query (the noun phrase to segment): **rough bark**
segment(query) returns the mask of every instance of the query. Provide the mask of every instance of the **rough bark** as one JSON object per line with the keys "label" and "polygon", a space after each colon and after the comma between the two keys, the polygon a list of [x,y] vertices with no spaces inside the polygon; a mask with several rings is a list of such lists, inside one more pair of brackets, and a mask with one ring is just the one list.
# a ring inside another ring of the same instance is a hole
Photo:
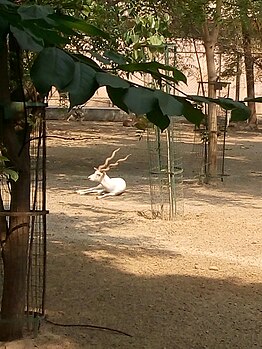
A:
{"label": "rough bark", "polygon": [[[216,9],[212,24],[210,24],[207,19],[203,26],[203,38],[206,54],[207,69],[208,79],[208,97],[216,98],[216,94],[215,83],[217,78],[215,60],[215,49],[217,42],[219,31],[219,22],[221,15],[222,0],[216,0]],[[215,104],[209,104],[208,109],[208,171],[207,176],[208,181],[217,176],[217,113]]]}
{"label": "rough bark", "polygon": [[[17,182],[12,182],[11,191],[11,209],[8,234],[2,249],[2,254],[4,269],[4,278],[1,311],[2,323],[0,329],[0,340],[12,340],[22,337],[23,324],[25,307],[26,285],[28,248],[29,230],[29,215],[22,213],[30,211],[30,166],[28,146],[25,146],[20,155],[23,165],[19,167],[19,178]],[[21,147],[16,149],[16,153],[14,157],[21,151]],[[12,155],[7,147],[7,153],[12,160]]]}
{"label": "rough bark", "polygon": [[[6,43],[0,53],[0,78],[1,82],[0,95],[0,102],[2,105],[0,114],[1,138],[1,144],[4,150],[4,154],[9,158],[11,164],[19,174],[19,178],[17,182],[12,182],[11,187],[11,202],[10,207],[11,211],[7,226],[7,220],[1,217],[1,237],[3,240],[1,244],[2,248],[2,255],[4,270],[4,277],[1,307],[0,336],[0,341],[12,340],[17,339],[22,337],[25,305],[27,264],[29,228],[29,215],[24,213],[30,211],[30,172],[29,139],[29,131],[24,123],[14,118],[5,119],[6,108],[10,102],[8,62],[8,49]],[[17,131],[17,120],[20,126],[19,134]],[[0,209],[4,211],[2,200]]]}
{"label": "rough bark", "polygon": [[[252,53],[252,47],[251,38],[249,33],[244,23],[242,23],[242,32],[243,42],[244,58],[246,74],[247,93],[247,97],[250,98],[254,98],[255,96],[255,88],[254,67],[254,61]],[[250,108],[251,114],[249,120],[249,124],[253,126],[253,127],[257,127],[258,120],[257,117],[256,111],[256,107],[254,102],[248,102],[248,107]]]}
{"label": "rough bark", "polygon": [[[3,144],[4,126],[4,106],[10,102],[10,95],[8,85],[9,87],[8,66],[8,51],[7,46],[5,42],[3,42],[3,47],[0,51],[0,82],[1,80],[0,87],[0,145]],[[6,238],[8,227],[6,218],[2,215],[0,218],[0,239],[1,245]],[[0,211],[3,211],[4,209],[1,193],[0,194]]]}

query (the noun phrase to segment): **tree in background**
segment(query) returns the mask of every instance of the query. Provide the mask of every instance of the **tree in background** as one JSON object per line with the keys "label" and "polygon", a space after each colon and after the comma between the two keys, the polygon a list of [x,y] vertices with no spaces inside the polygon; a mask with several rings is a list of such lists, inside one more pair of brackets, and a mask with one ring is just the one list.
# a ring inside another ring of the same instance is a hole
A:
{"label": "tree in background", "polygon": [[[123,54],[129,62],[142,62],[149,61],[154,59],[153,54],[161,49],[163,51],[168,35],[168,15],[158,11],[160,2],[144,1],[104,1],[100,0],[96,1],[90,0],[81,5],[81,11],[76,12],[78,16],[97,26],[106,32],[110,37],[110,43],[105,43],[99,38],[86,38],[81,41],[77,40],[72,42],[80,53],[90,54],[103,64],[107,64],[111,57],[113,51]],[[102,51],[104,56],[99,55]]]}
{"label": "tree in background", "polygon": [[[257,45],[258,41],[261,49],[261,37],[259,31],[259,29],[262,24],[262,20],[261,5],[260,1],[238,0],[238,5],[239,17],[241,25],[242,40],[243,44],[243,50],[245,66],[246,77],[247,91],[247,97],[251,99],[255,97],[255,85],[254,66],[255,58],[254,58]],[[253,126],[253,127],[257,127],[257,118],[255,102],[249,100],[248,105],[251,111],[251,115],[249,119],[249,124]]]}
{"label": "tree in background", "polygon": [[[211,1],[207,0],[187,1],[179,0],[175,2],[167,0],[165,2],[167,6],[172,22],[170,30],[175,38],[199,40],[203,43],[205,49],[206,57],[208,81],[208,97],[212,99],[216,98],[217,94],[216,89],[216,83],[218,78],[215,57],[215,51],[218,41],[220,28],[223,16],[223,0],[219,0]],[[217,177],[217,116],[215,104],[211,103],[208,106],[208,179]]]}
{"label": "tree in background", "polygon": [[[254,99],[255,95],[255,66],[259,67],[261,63],[261,55],[260,55],[262,43],[261,38],[262,14],[260,9],[261,5],[259,1],[232,0],[225,3],[224,6],[227,10],[225,11],[224,24],[221,28],[218,46],[219,50],[225,58],[225,66],[222,72],[222,76],[232,77],[236,76],[236,99],[239,99],[240,79],[241,72],[245,72],[246,80],[246,94],[249,99]],[[249,127],[257,127],[258,118],[257,120],[255,103],[250,101],[248,105],[251,111],[251,115],[249,119]],[[244,62],[245,69],[242,69],[243,63]]]}
{"label": "tree in background", "polygon": [[[219,50],[219,52],[224,54],[228,58],[223,62],[230,63],[225,69],[224,76],[235,75],[239,83],[241,64],[241,58],[244,57],[247,86],[248,105],[251,113],[248,124],[256,126],[257,120],[254,98],[255,94],[254,87],[254,63],[260,64],[259,58],[255,58],[255,54],[259,46],[261,49],[261,26],[262,20],[261,1],[231,0],[227,1],[221,0],[208,0],[186,1],[178,0],[175,2],[167,0],[163,0],[172,21],[170,28],[174,38],[185,40],[197,40],[203,43],[205,48],[206,56],[208,79],[208,96],[213,99],[216,95],[216,80],[220,78],[218,68],[215,63],[215,50]],[[209,143],[208,158],[209,166],[208,171],[210,176],[216,176],[217,172],[217,119],[214,105],[209,105],[208,112],[208,135]]]}

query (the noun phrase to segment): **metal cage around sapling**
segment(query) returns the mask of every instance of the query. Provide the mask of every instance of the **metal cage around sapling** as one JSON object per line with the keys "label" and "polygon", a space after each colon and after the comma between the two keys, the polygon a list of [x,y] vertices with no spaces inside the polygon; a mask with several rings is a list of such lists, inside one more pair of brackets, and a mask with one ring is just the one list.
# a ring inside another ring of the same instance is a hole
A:
{"label": "metal cage around sapling", "polygon": [[159,128],[155,127],[148,129],[147,137],[149,153],[150,173],[150,188],[151,204],[152,218],[160,218],[164,220],[174,220],[177,216],[182,215],[184,211],[183,188],[183,174],[182,159],[180,153],[180,125],[175,120],[175,118],[171,118],[170,126],[165,131],[161,132]]}

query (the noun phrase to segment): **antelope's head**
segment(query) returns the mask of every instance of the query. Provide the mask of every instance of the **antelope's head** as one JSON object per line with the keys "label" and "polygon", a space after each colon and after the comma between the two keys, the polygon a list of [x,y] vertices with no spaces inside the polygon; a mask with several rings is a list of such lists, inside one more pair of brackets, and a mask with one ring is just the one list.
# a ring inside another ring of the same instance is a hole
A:
{"label": "antelope's head", "polygon": [[101,182],[104,176],[105,176],[105,172],[98,170],[100,169],[94,168],[95,172],[89,176],[88,177],[89,180],[92,181],[97,182]]}
{"label": "antelope's head", "polygon": [[97,182],[101,182],[107,171],[111,168],[118,166],[119,163],[124,161],[132,154],[127,155],[125,158],[119,159],[114,163],[110,164],[109,162],[114,158],[116,153],[121,149],[119,148],[118,148],[112,152],[111,156],[110,156],[105,160],[104,164],[98,166],[98,168],[94,168],[95,172],[87,178],[89,179],[89,180]]}

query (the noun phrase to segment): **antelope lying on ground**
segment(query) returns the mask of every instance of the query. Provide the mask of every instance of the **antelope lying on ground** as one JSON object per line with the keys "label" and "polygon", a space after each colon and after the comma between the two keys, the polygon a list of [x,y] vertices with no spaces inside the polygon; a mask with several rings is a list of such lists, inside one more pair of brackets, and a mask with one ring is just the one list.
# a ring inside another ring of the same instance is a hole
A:
{"label": "antelope lying on ground", "polygon": [[118,149],[114,150],[110,157],[106,159],[104,164],[99,166],[98,168],[94,168],[95,172],[88,177],[89,180],[100,183],[95,187],[86,189],[76,190],[80,195],[84,195],[90,193],[95,193],[100,194],[96,197],[99,199],[109,196],[114,196],[122,194],[126,188],[126,183],[124,179],[120,178],[110,178],[106,173],[110,168],[115,167],[121,162],[125,161],[131,154],[128,155],[124,158],[118,160],[112,164],[108,163],[113,159],[115,155],[120,149],[119,147]]}

